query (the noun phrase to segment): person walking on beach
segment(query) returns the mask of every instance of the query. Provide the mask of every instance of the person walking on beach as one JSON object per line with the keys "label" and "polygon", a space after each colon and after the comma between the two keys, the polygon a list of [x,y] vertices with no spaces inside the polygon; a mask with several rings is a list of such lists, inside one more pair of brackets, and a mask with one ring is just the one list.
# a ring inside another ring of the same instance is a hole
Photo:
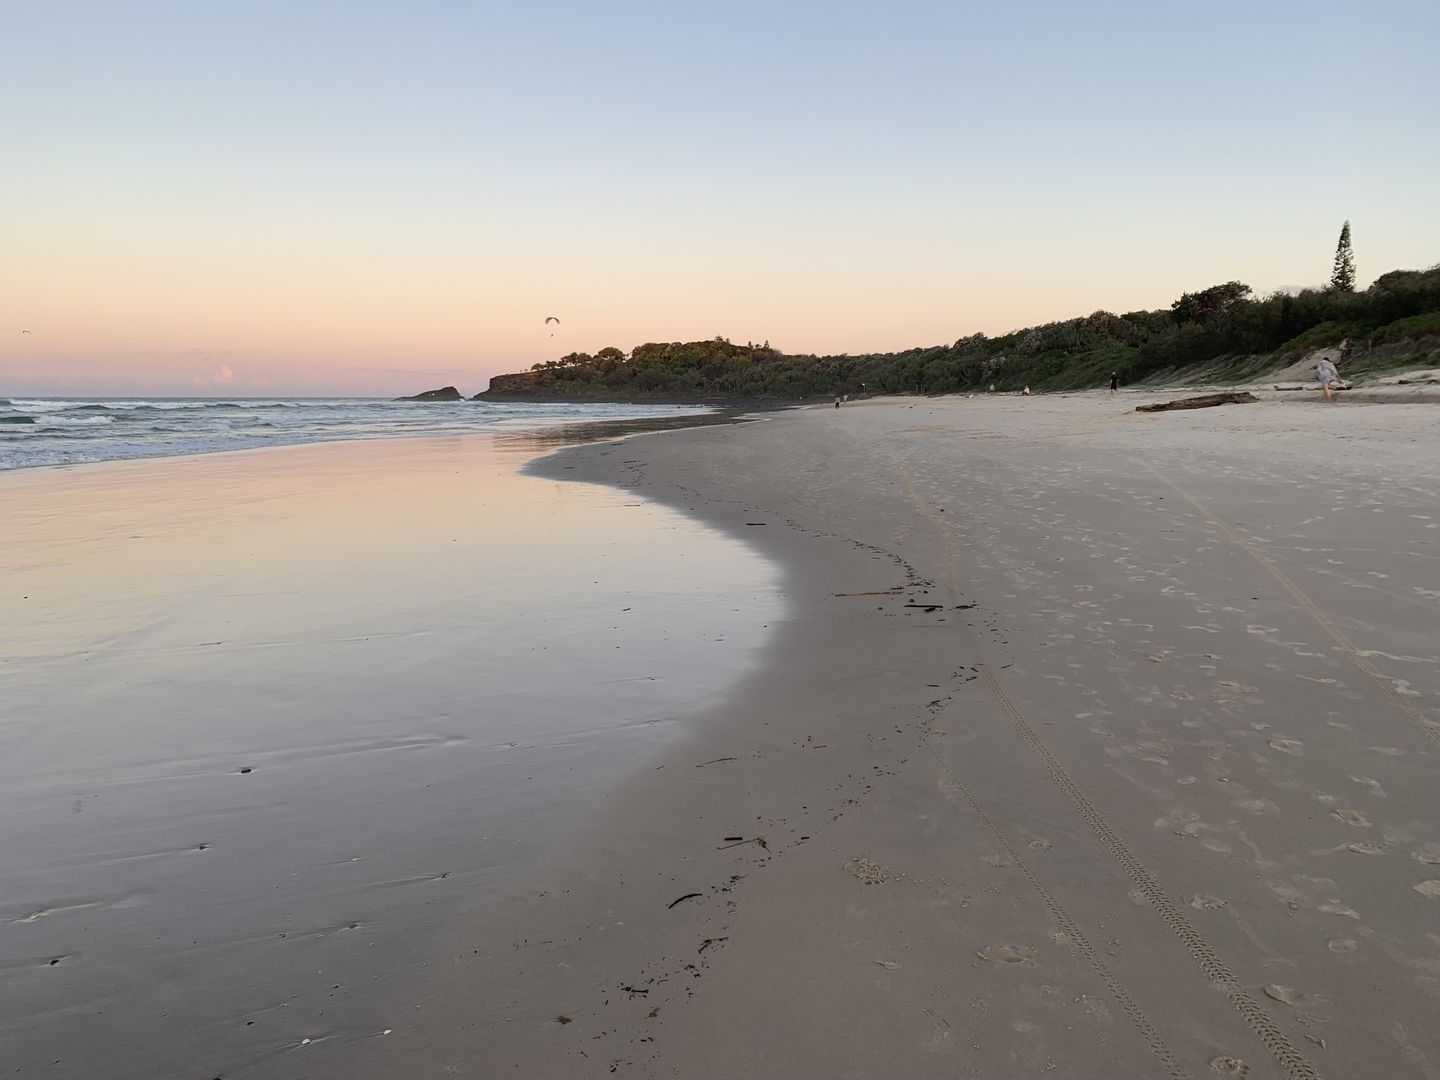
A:
{"label": "person walking on beach", "polygon": [[1113,395],[1118,392],[1118,372],[1112,371],[1109,378],[1109,391],[1111,395]]}
{"label": "person walking on beach", "polygon": [[1320,385],[1326,401],[1333,401],[1332,389],[1340,385],[1340,378],[1335,364],[1332,358],[1327,355],[1320,360],[1315,369],[1317,381]]}

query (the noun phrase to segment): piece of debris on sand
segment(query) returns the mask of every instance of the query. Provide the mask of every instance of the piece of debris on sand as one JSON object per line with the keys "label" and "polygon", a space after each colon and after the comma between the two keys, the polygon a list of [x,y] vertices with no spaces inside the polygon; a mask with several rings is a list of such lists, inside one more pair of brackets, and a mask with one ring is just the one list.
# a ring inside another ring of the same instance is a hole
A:
{"label": "piece of debris on sand", "polygon": [[883,883],[891,877],[890,871],[876,863],[867,856],[861,855],[851,858],[845,865],[845,870],[866,885],[874,885]]}
{"label": "piece of debris on sand", "polygon": [[1249,392],[1223,392],[1140,406],[1135,407],[1137,412],[1155,412],[1204,408],[1230,404],[1257,402],[1259,399]]}

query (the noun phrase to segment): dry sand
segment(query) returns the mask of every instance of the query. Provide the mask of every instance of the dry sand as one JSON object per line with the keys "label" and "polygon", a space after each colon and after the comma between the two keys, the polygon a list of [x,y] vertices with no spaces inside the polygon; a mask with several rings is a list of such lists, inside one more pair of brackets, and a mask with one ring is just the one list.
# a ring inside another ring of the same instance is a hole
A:
{"label": "dry sand", "polygon": [[783,564],[788,617],[769,642],[765,666],[636,772],[576,827],[571,843],[502,899],[492,920],[453,925],[432,961],[440,977],[422,997],[396,982],[397,1030],[360,1054],[352,1075],[518,1077],[1440,1077],[1440,802],[1440,437],[1430,408],[1284,402],[1139,417],[1136,395],[1062,397],[875,401],[564,451],[541,464],[546,474],[616,484],[700,516]]}

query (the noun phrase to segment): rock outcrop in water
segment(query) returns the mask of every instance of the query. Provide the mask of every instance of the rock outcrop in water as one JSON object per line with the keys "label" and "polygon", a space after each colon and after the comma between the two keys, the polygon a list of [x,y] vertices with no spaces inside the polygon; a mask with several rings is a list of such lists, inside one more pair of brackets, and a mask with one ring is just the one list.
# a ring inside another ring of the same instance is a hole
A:
{"label": "rock outcrop in water", "polygon": [[438,402],[451,402],[464,400],[463,396],[454,385],[428,391],[412,396],[396,398],[397,401]]}

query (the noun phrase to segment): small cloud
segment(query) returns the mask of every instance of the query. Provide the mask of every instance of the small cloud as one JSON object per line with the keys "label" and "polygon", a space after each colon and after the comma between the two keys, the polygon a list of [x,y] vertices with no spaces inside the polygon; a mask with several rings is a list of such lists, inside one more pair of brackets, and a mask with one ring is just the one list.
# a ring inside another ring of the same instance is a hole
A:
{"label": "small cloud", "polygon": [[222,362],[215,371],[212,377],[212,382],[216,385],[227,385],[233,382],[235,377],[233,372],[229,365]]}

